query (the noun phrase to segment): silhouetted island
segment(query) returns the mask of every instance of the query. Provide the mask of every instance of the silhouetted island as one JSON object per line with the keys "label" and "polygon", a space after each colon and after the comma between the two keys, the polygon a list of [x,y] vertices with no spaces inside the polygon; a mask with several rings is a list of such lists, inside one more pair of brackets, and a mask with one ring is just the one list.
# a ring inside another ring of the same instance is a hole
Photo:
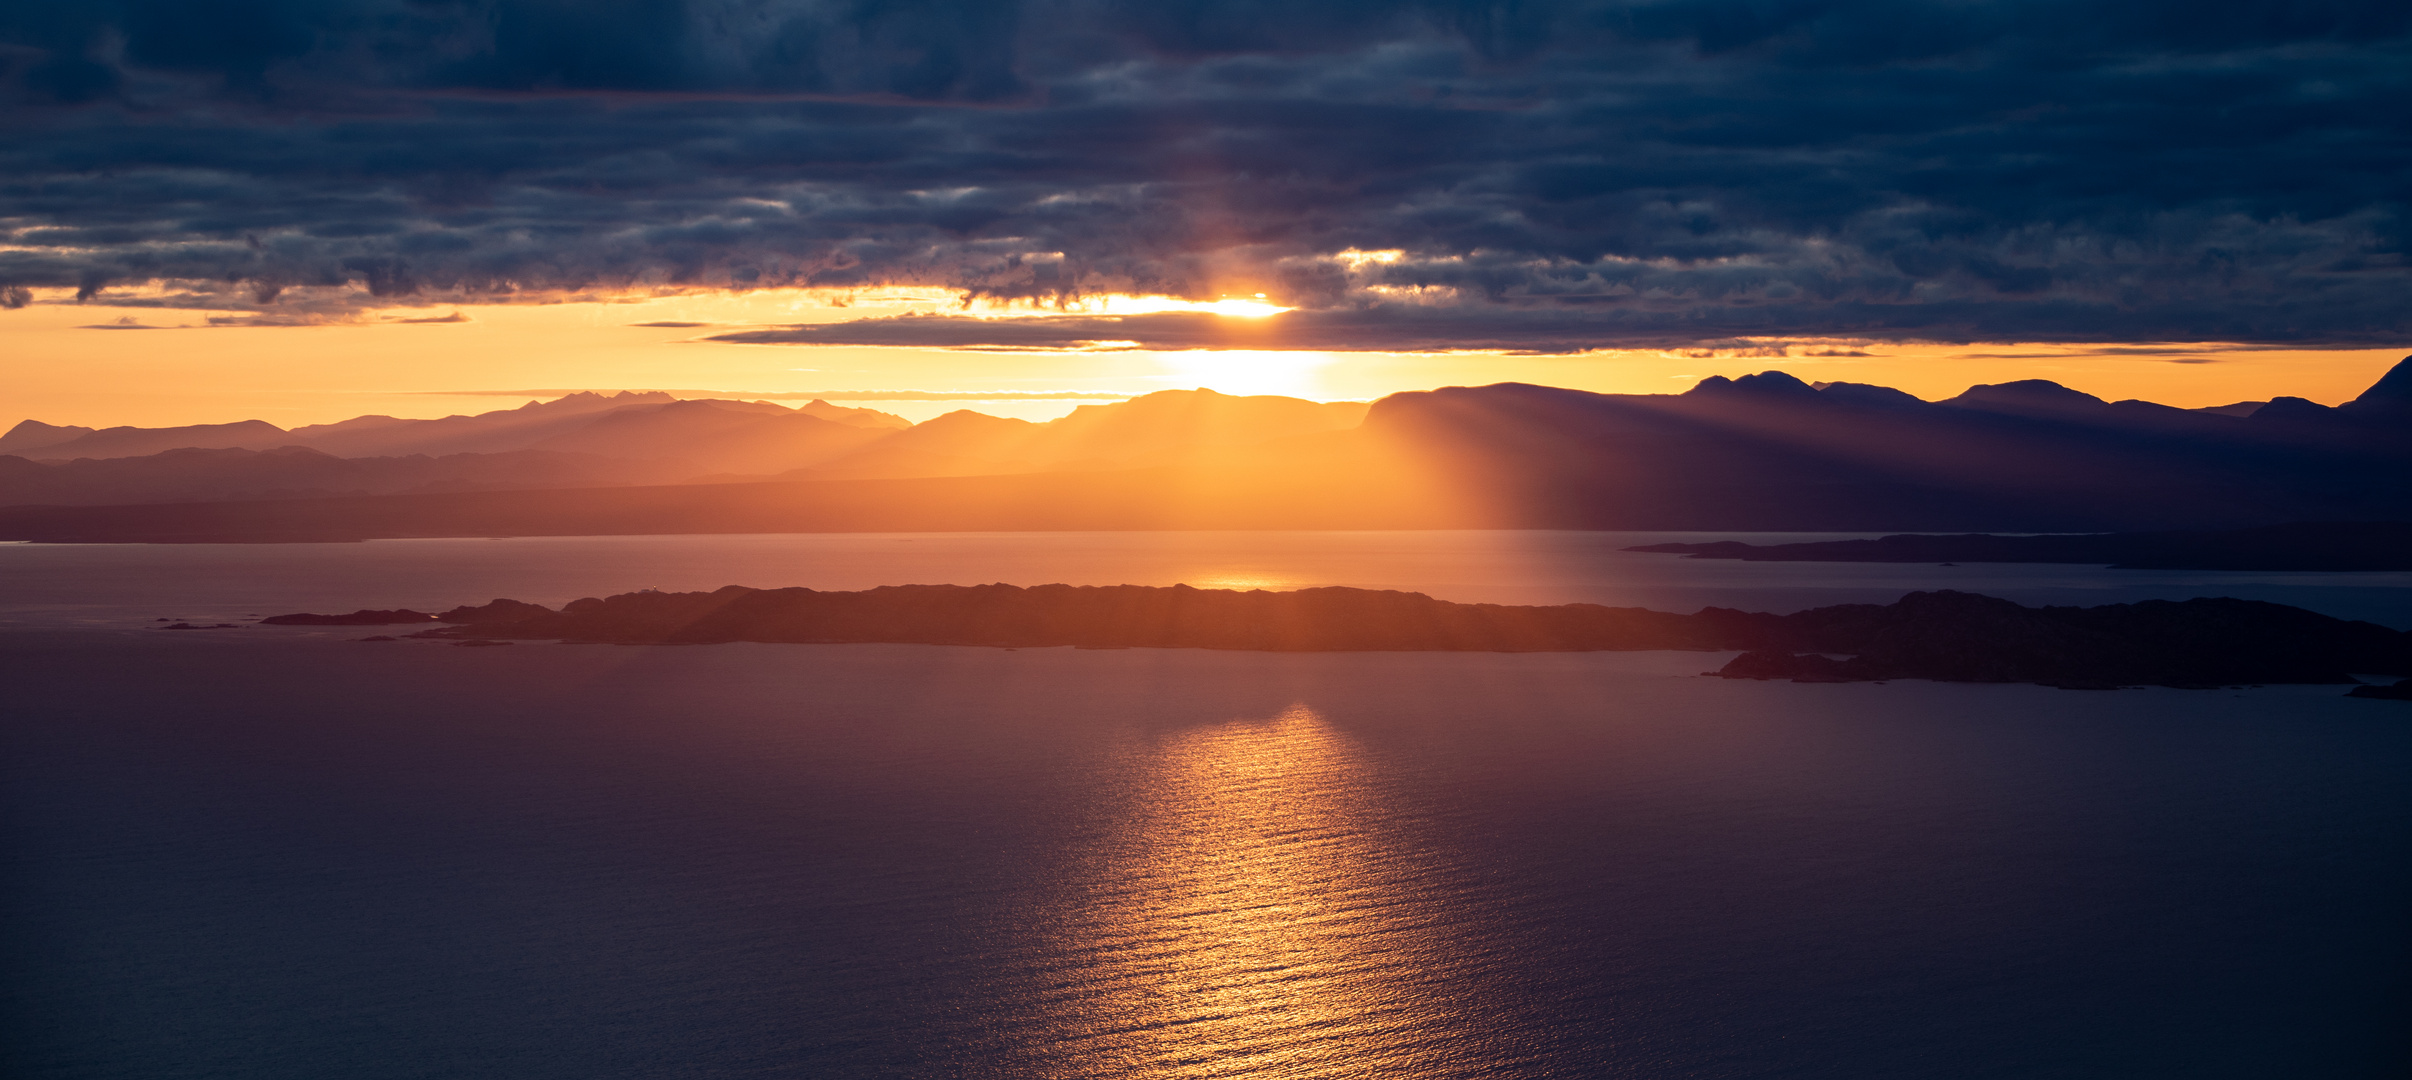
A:
{"label": "silhouetted island", "polygon": [[2070,535],[1893,535],[1875,539],[1760,545],[1731,541],[1707,543],[1666,543],[1628,547],[1627,551],[1680,554],[1690,558],[1759,561],[1883,562],[1888,563],[1974,562],[2104,564],[2115,568],[2262,571],[2412,571],[2412,522],[2341,522],[2292,524],[2222,531],[2173,531]]}
{"label": "silhouetted island", "polygon": [[[2100,606],[2029,608],[2007,600],[1951,591],[1911,593],[1891,605],[1839,605],[1784,615],[1709,608],[1691,615],[1595,605],[1523,606],[1450,603],[1416,593],[1332,587],[1283,592],[1053,585],[898,585],[857,592],[729,587],[706,593],[641,592],[578,600],[556,610],[505,598],[436,615],[446,625],[411,636],[462,641],[549,639],[627,644],[780,643],[910,643],[1012,647],[1176,647],[1279,651],[1460,651],[1745,650],[1719,673],[1730,678],[1859,681],[1905,678],[2103,688],[2130,685],[2193,687],[2277,683],[2351,683],[2353,674],[2412,675],[2412,634],[2271,603],[2222,598]],[[359,616],[418,613],[364,612],[354,616],[292,615],[262,621],[286,625],[356,625]]]}
{"label": "silhouetted island", "polygon": [[349,614],[321,614],[301,613],[268,617],[258,621],[268,625],[350,626],[387,625],[434,622],[438,619],[437,615],[405,609],[379,610],[363,609]]}

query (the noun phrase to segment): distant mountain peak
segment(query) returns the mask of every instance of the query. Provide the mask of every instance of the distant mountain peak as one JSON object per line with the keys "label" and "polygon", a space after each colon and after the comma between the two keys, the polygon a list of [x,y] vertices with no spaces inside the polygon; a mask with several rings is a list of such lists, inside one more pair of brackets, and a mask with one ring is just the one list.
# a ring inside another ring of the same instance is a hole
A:
{"label": "distant mountain peak", "polygon": [[289,442],[290,432],[262,420],[247,420],[223,424],[205,424],[163,428],[113,427],[85,433],[66,440],[26,449],[46,459],[107,458],[142,456],[185,447],[265,449]]}
{"label": "distant mountain peak", "polygon": [[2296,422],[2317,422],[2329,416],[2334,410],[2328,407],[2301,397],[2289,396],[2276,396],[2255,411],[2247,418],[2264,426]]}
{"label": "distant mountain peak", "polygon": [[2079,415],[2093,413],[2108,407],[2109,403],[2099,398],[2048,380],[2031,379],[1995,384],[1979,384],[1939,404],[1976,410],[2030,415]]}
{"label": "distant mountain peak", "polygon": [[1817,398],[1818,390],[1786,372],[1771,370],[1764,372],[1732,379],[1721,376],[1709,376],[1686,392],[1686,396],[1740,393],[1771,397],[1790,397]]}
{"label": "distant mountain peak", "polygon": [[800,407],[796,411],[823,419],[869,428],[901,430],[913,426],[912,422],[901,416],[868,408],[856,408],[835,405],[823,399],[816,398]]}
{"label": "distant mountain peak", "polygon": [[528,414],[587,412],[641,404],[667,404],[679,400],[673,395],[660,391],[619,391],[613,394],[596,391],[577,391],[549,401],[531,401],[511,411]]}
{"label": "distant mountain peak", "polygon": [[4,435],[0,435],[0,453],[13,454],[64,442],[91,434],[96,430],[89,427],[52,425],[29,419],[14,426]]}

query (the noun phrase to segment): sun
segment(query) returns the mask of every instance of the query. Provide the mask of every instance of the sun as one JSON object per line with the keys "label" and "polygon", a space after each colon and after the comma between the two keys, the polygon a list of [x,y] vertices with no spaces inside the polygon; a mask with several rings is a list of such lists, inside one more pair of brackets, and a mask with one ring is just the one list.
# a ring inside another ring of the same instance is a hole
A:
{"label": "sun", "polygon": [[1172,382],[1189,382],[1199,387],[1237,396],[1272,395],[1315,398],[1322,389],[1320,372],[1337,358],[1330,353],[1281,351],[1199,350],[1160,354],[1159,358],[1172,373]]}

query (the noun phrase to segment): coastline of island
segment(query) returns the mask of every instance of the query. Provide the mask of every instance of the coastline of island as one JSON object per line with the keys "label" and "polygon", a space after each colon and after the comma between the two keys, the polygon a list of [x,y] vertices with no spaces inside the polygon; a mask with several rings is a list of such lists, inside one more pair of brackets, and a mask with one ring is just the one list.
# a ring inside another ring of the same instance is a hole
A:
{"label": "coastline of island", "polygon": [[1846,604],[1781,615],[1710,607],[1690,615],[1587,604],[1532,606],[1452,603],[1409,592],[1330,587],[1281,592],[1159,586],[894,585],[856,592],[728,587],[710,592],[635,592],[574,601],[557,610],[505,598],[440,613],[366,609],[347,615],[297,613],[260,620],[273,626],[427,626],[409,637],[464,644],[535,640],[626,644],[797,643],[896,643],[1003,647],[1192,648],[1295,652],[1370,651],[1541,652],[1676,650],[1741,652],[1715,674],[1727,678],[1843,683],[1911,679],[2105,689],[2126,686],[2210,687],[2275,683],[2360,685],[2357,675],[2412,676],[2412,634],[2261,601],[2215,598],[2078,607],[2029,607],[2004,599],[1951,591],[1913,592],[1888,605]]}

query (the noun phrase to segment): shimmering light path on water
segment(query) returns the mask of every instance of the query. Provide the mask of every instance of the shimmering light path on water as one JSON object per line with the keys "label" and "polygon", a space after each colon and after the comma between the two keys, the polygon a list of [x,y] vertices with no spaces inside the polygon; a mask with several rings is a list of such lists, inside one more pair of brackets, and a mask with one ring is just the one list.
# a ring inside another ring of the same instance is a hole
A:
{"label": "shimmering light path on water", "polygon": [[10,973],[0,1074],[49,1080],[780,1077],[1142,1080],[1539,1077],[1730,1080],[2376,1080],[2404,1074],[2412,733],[2399,704],[2344,699],[2335,687],[2097,692],[1912,683],[1801,686],[1698,678],[1702,654],[1279,654],[852,646],[445,646],[110,632],[0,633],[0,782],[12,859],[0,962]]}
{"label": "shimmering light path on water", "polygon": [[1053,1075],[1236,1076],[1420,1075],[1467,1064],[1478,1029],[1450,1001],[1473,964],[1448,931],[1454,895],[1464,890],[1429,857],[1404,846],[1358,749],[1309,708],[1297,705],[1270,719],[1203,727],[1167,738],[1121,796],[1123,821],[1094,864],[1049,952],[1062,961],[1068,998],[1053,1004],[1047,1057],[1056,1059]]}

